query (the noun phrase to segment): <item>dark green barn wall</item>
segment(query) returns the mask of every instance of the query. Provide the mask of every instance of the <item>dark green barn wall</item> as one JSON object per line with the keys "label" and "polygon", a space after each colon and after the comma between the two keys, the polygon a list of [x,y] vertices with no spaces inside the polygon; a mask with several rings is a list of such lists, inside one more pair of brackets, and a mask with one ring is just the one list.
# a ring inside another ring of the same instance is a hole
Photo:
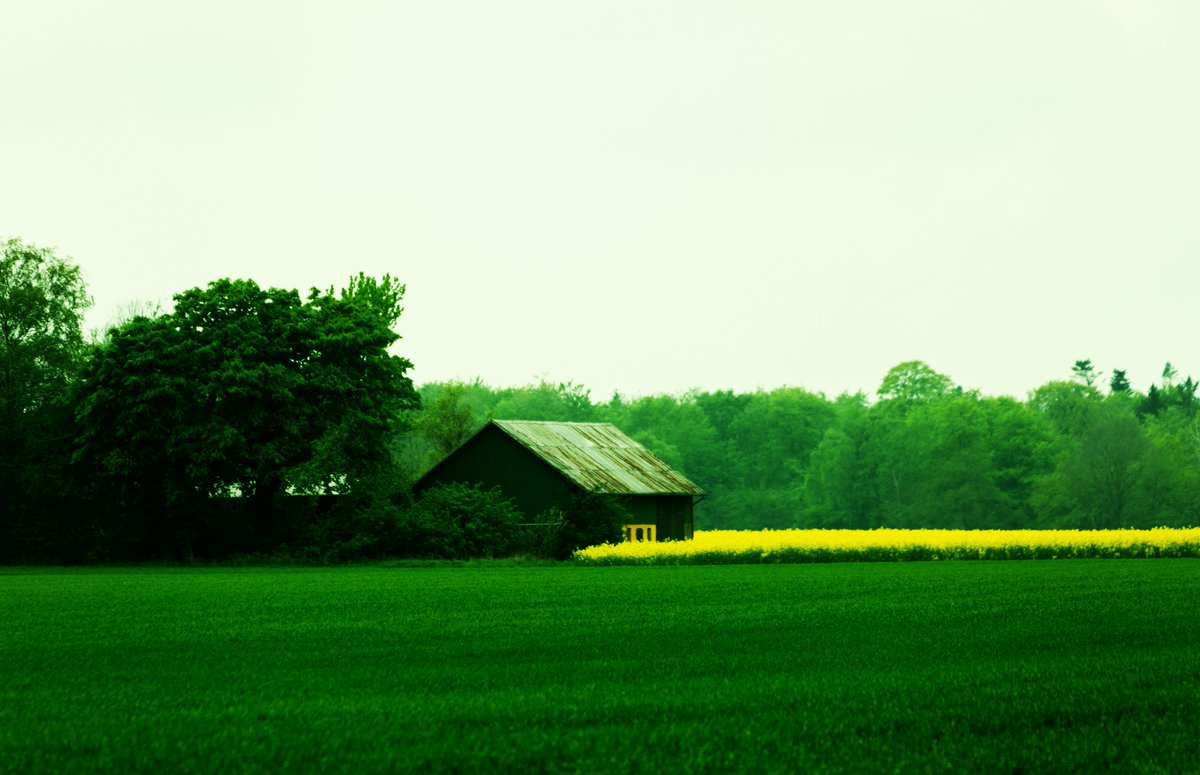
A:
{"label": "dark green barn wall", "polygon": [[482,484],[485,489],[497,487],[507,496],[513,499],[530,520],[550,507],[565,508],[579,489],[551,466],[501,430],[489,425],[449,457],[433,468],[419,483],[418,490],[422,491],[436,484],[457,482]]}
{"label": "dark green barn wall", "polygon": [[691,539],[693,532],[693,495],[636,495],[623,498],[623,504],[630,513],[632,524],[655,524],[657,540],[680,540]]}
{"label": "dark green barn wall", "polygon": [[630,524],[656,525],[656,529],[661,530],[658,526],[657,507],[655,496],[622,496],[621,503],[630,514]]}
{"label": "dark green barn wall", "polygon": [[683,540],[691,537],[692,509],[692,495],[659,495],[657,499],[658,521],[658,530],[660,535],[671,540]]}

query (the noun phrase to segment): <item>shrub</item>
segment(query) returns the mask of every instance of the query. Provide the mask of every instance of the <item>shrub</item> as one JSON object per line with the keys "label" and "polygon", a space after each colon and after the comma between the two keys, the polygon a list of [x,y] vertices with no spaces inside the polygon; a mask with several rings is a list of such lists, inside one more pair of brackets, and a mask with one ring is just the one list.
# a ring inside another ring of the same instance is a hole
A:
{"label": "shrub", "polygon": [[522,514],[511,499],[507,498],[497,489],[484,490],[478,485],[454,483],[439,485],[428,490],[406,511],[402,526],[408,556],[455,559],[504,556],[512,553],[517,544]]}
{"label": "shrub", "polygon": [[284,549],[294,549],[312,557],[331,562],[402,556],[405,551],[404,525],[406,512],[412,501],[408,481],[399,472],[391,470],[354,480],[350,492],[342,495],[312,497],[306,518],[309,525],[308,531],[296,529],[296,545]]}
{"label": "shrub", "polygon": [[623,527],[631,522],[630,514],[616,496],[594,493],[586,493],[574,497],[563,515],[563,525],[558,534],[557,546],[554,556],[558,559],[567,559],[578,549],[600,544],[616,544],[623,540]]}
{"label": "shrub", "polygon": [[519,539],[519,549],[522,553],[539,558],[559,558],[561,534],[566,523],[566,514],[561,508],[552,507],[537,515],[534,522],[524,526]]}

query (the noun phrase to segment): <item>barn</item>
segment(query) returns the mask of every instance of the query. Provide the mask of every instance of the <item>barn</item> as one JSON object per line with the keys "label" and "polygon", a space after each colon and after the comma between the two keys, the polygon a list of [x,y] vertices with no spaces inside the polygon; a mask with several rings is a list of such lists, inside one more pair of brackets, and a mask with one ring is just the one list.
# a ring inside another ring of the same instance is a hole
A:
{"label": "barn", "polygon": [[661,540],[691,539],[694,529],[694,505],[705,496],[704,491],[611,424],[493,420],[420,478],[413,487],[417,493],[442,483],[477,483],[486,488],[497,487],[528,515],[534,516],[552,507],[565,508],[573,496],[584,492],[618,495],[637,526],[633,536]]}

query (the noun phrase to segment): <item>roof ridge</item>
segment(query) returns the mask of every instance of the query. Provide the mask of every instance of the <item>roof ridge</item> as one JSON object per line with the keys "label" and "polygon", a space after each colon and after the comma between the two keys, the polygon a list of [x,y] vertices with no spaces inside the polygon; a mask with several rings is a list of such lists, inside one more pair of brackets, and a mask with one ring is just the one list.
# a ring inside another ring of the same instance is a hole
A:
{"label": "roof ridge", "polygon": [[499,423],[537,424],[546,425],[604,425],[616,427],[613,423],[593,421],[586,422],[576,421],[556,421],[534,420],[509,420],[493,419],[492,422]]}

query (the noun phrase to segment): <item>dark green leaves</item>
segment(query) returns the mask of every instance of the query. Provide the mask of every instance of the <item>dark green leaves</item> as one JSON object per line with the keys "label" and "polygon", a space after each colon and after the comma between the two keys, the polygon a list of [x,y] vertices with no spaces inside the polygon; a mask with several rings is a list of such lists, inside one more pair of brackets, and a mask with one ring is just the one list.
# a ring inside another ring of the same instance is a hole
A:
{"label": "dark green leaves", "polygon": [[386,351],[398,337],[391,329],[403,289],[388,278],[381,284],[360,275],[340,297],[314,291],[305,301],[294,290],[264,289],[249,280],[222,280],[176,295],[174,312],[154,318],[137,318],[113,331],[86,369],[80,386],[78,410],[83,429],[80,456],[96,461],[130,490],[154,496],[136,507],[179,516],[212,495],[239,494],[254,497],[260,530],[270,532],[273,498],[286,491],[333,491],[389,462],[388,433],[396,413],[415,406],[418,398],[406,374],[412,363]]}
{"label": "dark green leaves", "polygon": [[0,418],[7,422],[19,415],[45,403],[50,397],[62,390],[76,366],[83,349],[82,314],[91,304],[79,268],[68,261],[57,257],[51,250],[37,247],[13,239],[0,243]]}

